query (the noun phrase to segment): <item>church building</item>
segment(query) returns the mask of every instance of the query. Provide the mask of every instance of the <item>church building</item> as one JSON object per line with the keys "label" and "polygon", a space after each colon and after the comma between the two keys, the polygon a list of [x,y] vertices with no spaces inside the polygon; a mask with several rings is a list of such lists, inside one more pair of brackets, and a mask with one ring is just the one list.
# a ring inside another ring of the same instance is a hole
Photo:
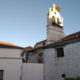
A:
{"label": "church building", "polygon": [[79,51],[80,47],[80,32],[77,32],[69,35],[65,35],[64,32],[63,22],[63,18],[60,14],[61,8],[55,4],[53,4],[53,7],[49,9],[49,11],[47,15],[47,39],[43,41],[39,42],[35,44],[34,48],[29,48],[31,49],[27,50],[26,51],[27,47],[23,53],[22,53],[25,58],[23,58],[23,59],[26,64],[31,63],[39,63],[44,65],[43,67],[44,71],[43,69],[44,79],[42,80],[64,80],[64,78],[75,78],[80,77],[80,63],[79,65],[80,53]]}
{"label": "church building", "polygon": [[55,4],[53,4],[52,8],[49,9],[49,11],[46,16],[47,16],[47,26],[46,24],[47,29],[46,32],[47,32],[46,36],[47,34],[46,40],[44,40],[35,44],[34,48],[30,46],[25,48],[15,45],[10,43],[0,42],[0,80],[65,80],[73,78],[80,78],[80,65],[79,61],[80,57],[80,31],[69,35],[65,35],[64,30],[63,22],[63,18],[60,13],[61,12],[61,8]]}

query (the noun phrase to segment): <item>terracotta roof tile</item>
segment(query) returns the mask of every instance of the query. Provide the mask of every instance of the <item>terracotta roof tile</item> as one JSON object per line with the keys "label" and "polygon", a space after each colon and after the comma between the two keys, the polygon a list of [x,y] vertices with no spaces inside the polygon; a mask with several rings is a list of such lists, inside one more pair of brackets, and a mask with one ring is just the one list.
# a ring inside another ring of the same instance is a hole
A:
{"label": "terracotta roof tile", "polygon": [[0,48],[4,48],[2,47],[7,48],[21,48],[19,49],[23,48],[21,47],[11,43],[4,42],[0,42]]}
{"label": "terracotta roof tile", "polygon": [[29,49],[29,53],[31,51],[33,51],[37,49],[48,47],[49,45],[53,45],[63,42],[70,40],[77,39],[75,38],[80,38],[80,31],[78,32],[77,32],[73,34],[66,36],[63,38],[55,42],[48,44],[44,46],[34,48],[30,50]]}

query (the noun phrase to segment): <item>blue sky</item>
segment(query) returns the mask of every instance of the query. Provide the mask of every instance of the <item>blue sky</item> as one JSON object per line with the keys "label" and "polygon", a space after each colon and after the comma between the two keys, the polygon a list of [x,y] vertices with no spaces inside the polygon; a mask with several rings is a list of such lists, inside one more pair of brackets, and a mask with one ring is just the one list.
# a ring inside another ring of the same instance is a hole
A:
{"label": "blue sky", "polygon": [[[13,43],[20,46],[24,47],[29,46],[34,46],[35,43],[46,39],[46,15],[50,7],[52,7],[53,3],[53,0],[0,0],[0,41],[6,42]],[[61,15],[63,16],[64,20],[64,31],[66,35],[77,32],[78,31],[80,31],[80,0],[55,0],[55,3],[62,8]]]}

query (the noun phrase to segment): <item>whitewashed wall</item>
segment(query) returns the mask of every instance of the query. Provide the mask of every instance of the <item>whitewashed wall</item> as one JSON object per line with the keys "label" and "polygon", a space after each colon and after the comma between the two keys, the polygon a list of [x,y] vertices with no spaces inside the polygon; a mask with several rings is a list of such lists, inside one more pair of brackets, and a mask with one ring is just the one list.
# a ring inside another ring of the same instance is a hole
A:
{"label": "whitewashed wall", "polygon": [[45,72],[44,70],[45,74],[45,80],[62,80],[64,79],[60,76],[63,74],[65,74],[67,78],[68,77],[80,77],[80,50],[79,52],[80,48],[80,42],[75,42],[77,43],[72,43],[64,46],[64,57],[60,58],[57,57],[56,49],[52,48],[46,49],[42,52],[44,52],[44,60],[45,64],[44,62],[45,68]]}
{"label": "whitewashed wall", "polygon": [[49,49],[45,49],[44,52],[44,68],[45,80],[56,80],[56,72],[55,67],[56,63],[55,65],[55,57],[56,59],[55,55],[56,57],[55,50],[56,49],[51,48]]}
{"label": "whitewashed wall", "polygon": [[61,39],[65,36],[64,33],[63,29],[58,27],[57,25],[52,25],[54,26],[48,26],[47,29],[47,44],[49,44],[50,43]]}
{"label": "whitewashed wall", "polygon": [[33,63],[26,63],[28,64],[24,63],[23,62],[22,69],[22,80],[43,80],[44,76],[43,71],[43,64]]}
{"label": "whitewashed wall", "polygon": [[4,70],[3,80],[20,80],[21,70],[21,60],[12,60],[8,59],[4,60],[5,59],[0,59],[0,70]]}
{"label": "whitewashed wall", "polygon": [[0,59],[1,57],[12,58],[21,58],[21,55],[20,55],[22,51],[23,50],[18,49],[14,49],[6,48],[0,48]]}
{"label": "whitewashed wall", "polygon": [[4,70],[3,79],[4,80],[20,80],[21,72],[21,68],[22,60],[20,54],[21,54],[21,50],[19,49],[14,49],[4,48],[0,48],[0,70]]}

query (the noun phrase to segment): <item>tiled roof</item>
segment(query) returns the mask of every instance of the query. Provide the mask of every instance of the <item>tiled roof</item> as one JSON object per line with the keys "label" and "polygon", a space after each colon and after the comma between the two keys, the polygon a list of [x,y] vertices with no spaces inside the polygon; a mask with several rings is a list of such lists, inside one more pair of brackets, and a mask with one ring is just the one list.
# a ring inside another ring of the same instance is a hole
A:
{"label": "tiled roof", "polygon": [[48,40],[44,40],[42,41],[41,41],[35,44],[39,44],[47,41]]}
{"label": "tiled roof", "polygon": [[80,31],[78,32],[77,32],[73,34],[66,36],[63,38],[55,42],[45,45],[45,46],[33,48],[34,49],[27,51],[29,52],[33,51],[37,49],[43,49],[52,47],[56,47],[58,44],[58,47],[60,43],[60,45],[72,43],[74,41],[75,42],[80,41]]}
{"label": "tiled roof", "polygon": [[23,48],[14,44],[5,42],[0,42],[0,48],[12,48],[19,49],[23,49]]}
{"label": "tiled roof", "polygon": [[37,43],[36,43],[34,47],[35,47],[39,44],[46,43],[47,41],[48,40],[45,40],[41,41]]}

